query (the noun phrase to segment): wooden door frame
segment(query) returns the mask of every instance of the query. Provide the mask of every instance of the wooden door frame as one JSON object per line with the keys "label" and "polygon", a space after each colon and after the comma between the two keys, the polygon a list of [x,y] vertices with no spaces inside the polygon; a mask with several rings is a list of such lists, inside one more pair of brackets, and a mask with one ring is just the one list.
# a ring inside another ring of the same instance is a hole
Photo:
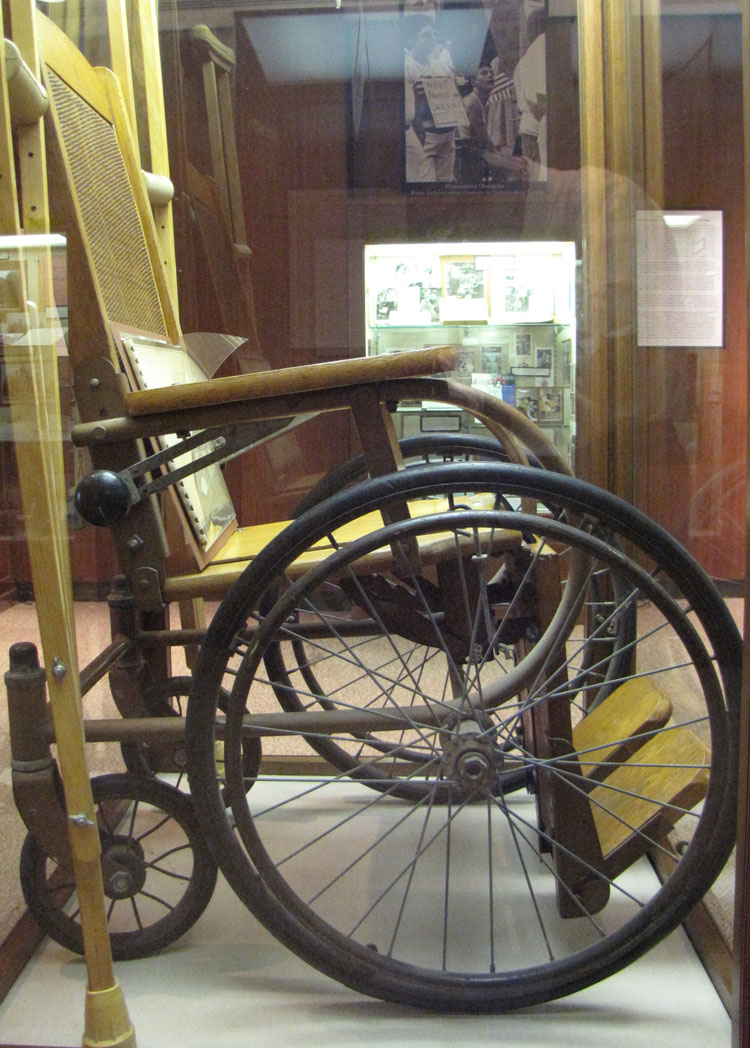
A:
{"label": "wooden door frame", "polygon": [[[739,770],[736,868],[735,873],[734,976],[732,1019],[732,1041],[734,1048],[750,1048],[750,535],[747,518],[745,522],[746,551],[742,700],[739,745]],[[748,303],[750,307],[750,63],[746,57],[743,63],[743,105],[745,192],[745,260]],[[750,55],[750,0],[742,0],[742,55]],[[750,345],[750,320],[747,340]],[[750,404],[750,387],[747,398]]]}

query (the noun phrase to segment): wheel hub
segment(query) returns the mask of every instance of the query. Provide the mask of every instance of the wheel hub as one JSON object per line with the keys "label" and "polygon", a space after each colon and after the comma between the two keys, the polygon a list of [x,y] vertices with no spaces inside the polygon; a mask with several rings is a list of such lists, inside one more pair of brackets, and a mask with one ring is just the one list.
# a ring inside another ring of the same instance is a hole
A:
{"label": "wheel hub", "polygon": [[104,847],[102,857],[103,882],[105,894],[112,899],[122,899],[132,897],[138,894],[144,886],[146,878],[146,866],[142,850],[138,844],[125,838],[115,838],[112,842]]}
{"label": "wheel hub", "polygon": [[444,742],[445,775],[468,793],[494,791],[504,764],[504,754],[493,742],[474,731],[452,736]]}

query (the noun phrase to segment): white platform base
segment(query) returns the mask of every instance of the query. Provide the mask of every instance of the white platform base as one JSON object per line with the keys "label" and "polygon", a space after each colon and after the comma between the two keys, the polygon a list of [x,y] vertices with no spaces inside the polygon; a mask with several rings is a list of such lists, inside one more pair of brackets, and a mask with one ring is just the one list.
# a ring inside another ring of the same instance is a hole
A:
{"label": "white platform base", "polygon": [[[600,1048],[605,1045],[632,1048],[730,1048],[730,1020],[683,932],[678,930],[638,962],[609,979],[564,1000],[502,1016],[436,1015],[376,1001],[356,994],[310,968],[273,939],[245,909],[221,878],[211,904],[189,934],[159,956],[115,966],[140,1048],[350,1048],[360,1045],[376,1048],[487,1046],[510,1048]],[[0,1009],[0,1034],[3,1044],[73,1046],[81,1044],[86,973],[83,960],[53,943],[44,943]],[[641,871],[634,867],[628,876],[654,876],[645,859]]]}

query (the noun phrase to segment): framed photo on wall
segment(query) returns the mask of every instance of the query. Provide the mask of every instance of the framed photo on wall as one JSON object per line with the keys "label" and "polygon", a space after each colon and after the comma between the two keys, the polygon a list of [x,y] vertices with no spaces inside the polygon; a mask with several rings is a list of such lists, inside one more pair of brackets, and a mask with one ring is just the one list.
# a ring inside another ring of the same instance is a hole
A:
{"label": "framed photo on wall", "polygon": [[441,256],[442,297],[440,303],[440,323],[487,323],[489,316],[489,307],[485,271],[477,267],[475,256]]}
{"label": "framed photo on wall", "polygon": [[355,5],[335,13],[337,32],[343,33],[343,51],[349,66],[349,185],[355,189],[399,187],[412,194],[476,191],[522,191],[544,182],[547,153],[547,52],[546,37],[548,0],[401,0],[400,5]]}
{"label": "framed photo on wall", "polygon": [[539,393],[540,391],[538,387],[526,387],[516,386],[515,393],[515,407],[530,419],[537,423],[539,416]]}
{"label": "framed photo on wall", "polygon": [[542,179],[546,153],[546,36],[547,0],[477,0],[473,2],[417,3],[406,0],[401,6],[404,55],[404,183],[408,189],[493,188],[517,189]]}
{"label": "framed photo on wall", "polygon": [[547,369],[548,373],[552,373],[553,363],[553,351],[552,347],[537,347],[535,350],[535,366],[539,368],[543,368]]}
{"label": "framed photo on wall", "polygon": [[538,391],[538,421],[540,425],[547,424],[561,424],[564,420],[563,416],[564,410],[564,390],[557,387],[540,387]]}

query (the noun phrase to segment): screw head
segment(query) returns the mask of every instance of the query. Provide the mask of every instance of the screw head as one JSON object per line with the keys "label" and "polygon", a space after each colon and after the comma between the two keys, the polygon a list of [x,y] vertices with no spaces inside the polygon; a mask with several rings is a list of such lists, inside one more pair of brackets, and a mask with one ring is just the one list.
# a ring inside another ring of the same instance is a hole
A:
{"label": "screw head", "polygon": [[71,822],[76,826],[81,828],[93,826],[94,824],[91,819],[87,816],[85,812],[78,812],[69,816]]}
{"label": "screw head", "polygon": [[114,873],[110,879],[110,886],[113,891],[119,894],[125,894],[130,890],[132,883],[132,879],[130,875],[127,871],[121,870]]}

